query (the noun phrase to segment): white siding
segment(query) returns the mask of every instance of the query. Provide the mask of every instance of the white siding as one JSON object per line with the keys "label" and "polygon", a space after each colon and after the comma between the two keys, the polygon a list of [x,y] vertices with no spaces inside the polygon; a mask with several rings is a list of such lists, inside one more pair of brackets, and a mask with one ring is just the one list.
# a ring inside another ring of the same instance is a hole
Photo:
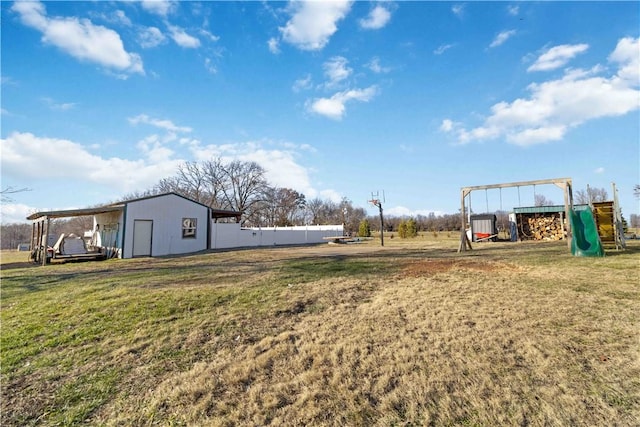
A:
{"label": "white siding", "polygon": [[283,227],[242,228],[236,223],[213,223],[211,227],[211,248],[216,249],[242,247],[273,246],[278,245],[311,244],[324,242],[324,237],[343,236],[343,225]]}
{"label": "white siding", "polygon": [[[207,249],[208,208],[204,206],[173,194],[160,196],[128,202],[125,210],[126,220],[126,228],[124,232],[124,245],[123,258],[132,258],[133,234],[133,228],[134,220],[153,220],[153,231],[151,256],[160,256],[195,252]],[[182,238],[182,218],[196,218],[196,238]]]}

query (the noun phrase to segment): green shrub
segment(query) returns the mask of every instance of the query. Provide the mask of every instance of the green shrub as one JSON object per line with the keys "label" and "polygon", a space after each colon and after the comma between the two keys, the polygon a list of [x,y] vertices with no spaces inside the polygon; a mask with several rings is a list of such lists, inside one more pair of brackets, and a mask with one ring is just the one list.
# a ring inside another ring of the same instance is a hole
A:
{"label": "green shrub", "polygon": [[417,226],[415,219],[411,218],[410,219],[401,221],[398,228],[398,233],[401,238],[412,238],[417,237],[418,233]]}
{"label": "green shrub", "polygon": [[360,222],[359,227],[358,236],[361,237],[371,237],[371,230],[369,222],[367,219],[364,219]]}

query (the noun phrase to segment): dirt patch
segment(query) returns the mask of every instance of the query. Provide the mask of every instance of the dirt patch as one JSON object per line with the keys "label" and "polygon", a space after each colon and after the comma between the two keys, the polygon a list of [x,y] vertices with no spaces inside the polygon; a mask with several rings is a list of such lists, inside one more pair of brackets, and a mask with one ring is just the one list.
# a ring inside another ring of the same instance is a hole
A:
{"label": "dirt patch", "polygon": [[497,271],[506,269],[504,265],[491,262],[481,262],[473,260],[453,259],[426,259],[407,262],[402,270],[402,274],[407,277],[413,277],[428,276],[447,272],[451,270],[469,270],[487,272]]}

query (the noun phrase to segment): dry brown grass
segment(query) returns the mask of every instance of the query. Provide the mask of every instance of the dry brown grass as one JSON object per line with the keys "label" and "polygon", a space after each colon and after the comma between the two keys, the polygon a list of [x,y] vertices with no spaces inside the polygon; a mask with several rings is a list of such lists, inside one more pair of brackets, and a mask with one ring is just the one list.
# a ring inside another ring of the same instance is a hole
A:
{"label": "dry brown grass", "polygon": [[[194,297],[189,308],[181,302],[172,316],[140,318],[135,330],[104,335],[96,344],[102,349],[82,365],[69,370],[68,376],[98,372],[97,365],[126,366],[108,397],[81,421],[102,425],[315,425],[319,426],[460,425],[637,425],[640,418],[640,385],[638,247],[601,259],[572,258],[563,244],[479,244],[471,254],[456,254],[457,239],[403,241],[396,239],[380,249],[375,242],[364,245],[222,252],[190,257],[72,266],[84,274],[109,266],[103,274],[119,275],[118,270],[149,271],[145,278],[138,278],[122,292],[164,292],[165,298]],[[23,394],[24,399],[11,398],[12,405],[28,405],[28,387],[17,387],[17,381],[45,381],[35,373],[10,376],[10,389]],[[228,300],[198,308],[196,302],[210,297],[213,292],[226,291]],[[191,267],[187,277],[176,270],[186,262]],[[40,385],[46,393],[55,393],[55,386]],[[175,275],[151,273],[165,268]]]}

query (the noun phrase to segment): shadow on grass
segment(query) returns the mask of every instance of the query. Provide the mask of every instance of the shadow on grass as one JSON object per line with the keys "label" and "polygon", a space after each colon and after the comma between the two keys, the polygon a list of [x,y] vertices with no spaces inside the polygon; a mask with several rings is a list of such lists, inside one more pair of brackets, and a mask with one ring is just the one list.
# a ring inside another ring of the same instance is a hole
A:
{"label": "shadow on grass", "polygon": [[627,243],[626,249],[619,250],[614,248],[605,248],[605,257],[614,256],[620,256],[632,254],[640,254],[640,245],[634,242],[634,244]]}
{"label": "shadow on grass", "polygon": [[15,269],[20,268],[27,268],[36,267],[40,266],[40,264],[32,263],[34,262],[25,261],[23,262],[19,262],[7,263],[0,265],[0,271]]}
{"label": "shadow on grass", "polygon": [[[182,279],[187,283],[194,274],[202,284],[202,278],[215,282],[217,274],[229,275],[238,270],[239,284],[244,276],[278,270],[281,274],[278,280],[294,279],[313,280],[324,277],[351,277],[360,275],[381,274],[392,271],[405,261],[432,259],[504,261],[521,261],[539,264],[549,264],[561,259],[566,262],[573,258],[565,242],[488,242],[473,244],[473,250],[458,253],[455,247],[381,247],[346,245],[328,248],[324,245],[286,246],[255,248],[235,248],[227,250],[212,250],[196,253],[147,258],[102,261],[93,268],[92,262],[58,263],[36,269],[37,265],[28,263],[3,264],[2,270],[14,270],[7,274],[3,274],[3,298],[10,298],[24,293],[42,291],[75,280],[84,283],[108,284],[111,278],[114,284],[122,284],[130,280],[141,281],[148,272],[151,281],[155,283],[163,277],[167,277],[166,283],[158,286],[179,286]],[[640,252],[640,245],[629,245],[625,251],[607,251],[607,256],[635,255]],[[231,258],[220,258],[218,254],[239,254]],[[280,253],[270,252],[275,250],[284,251]],[[268,259],[260,259],[263,254]]]}

